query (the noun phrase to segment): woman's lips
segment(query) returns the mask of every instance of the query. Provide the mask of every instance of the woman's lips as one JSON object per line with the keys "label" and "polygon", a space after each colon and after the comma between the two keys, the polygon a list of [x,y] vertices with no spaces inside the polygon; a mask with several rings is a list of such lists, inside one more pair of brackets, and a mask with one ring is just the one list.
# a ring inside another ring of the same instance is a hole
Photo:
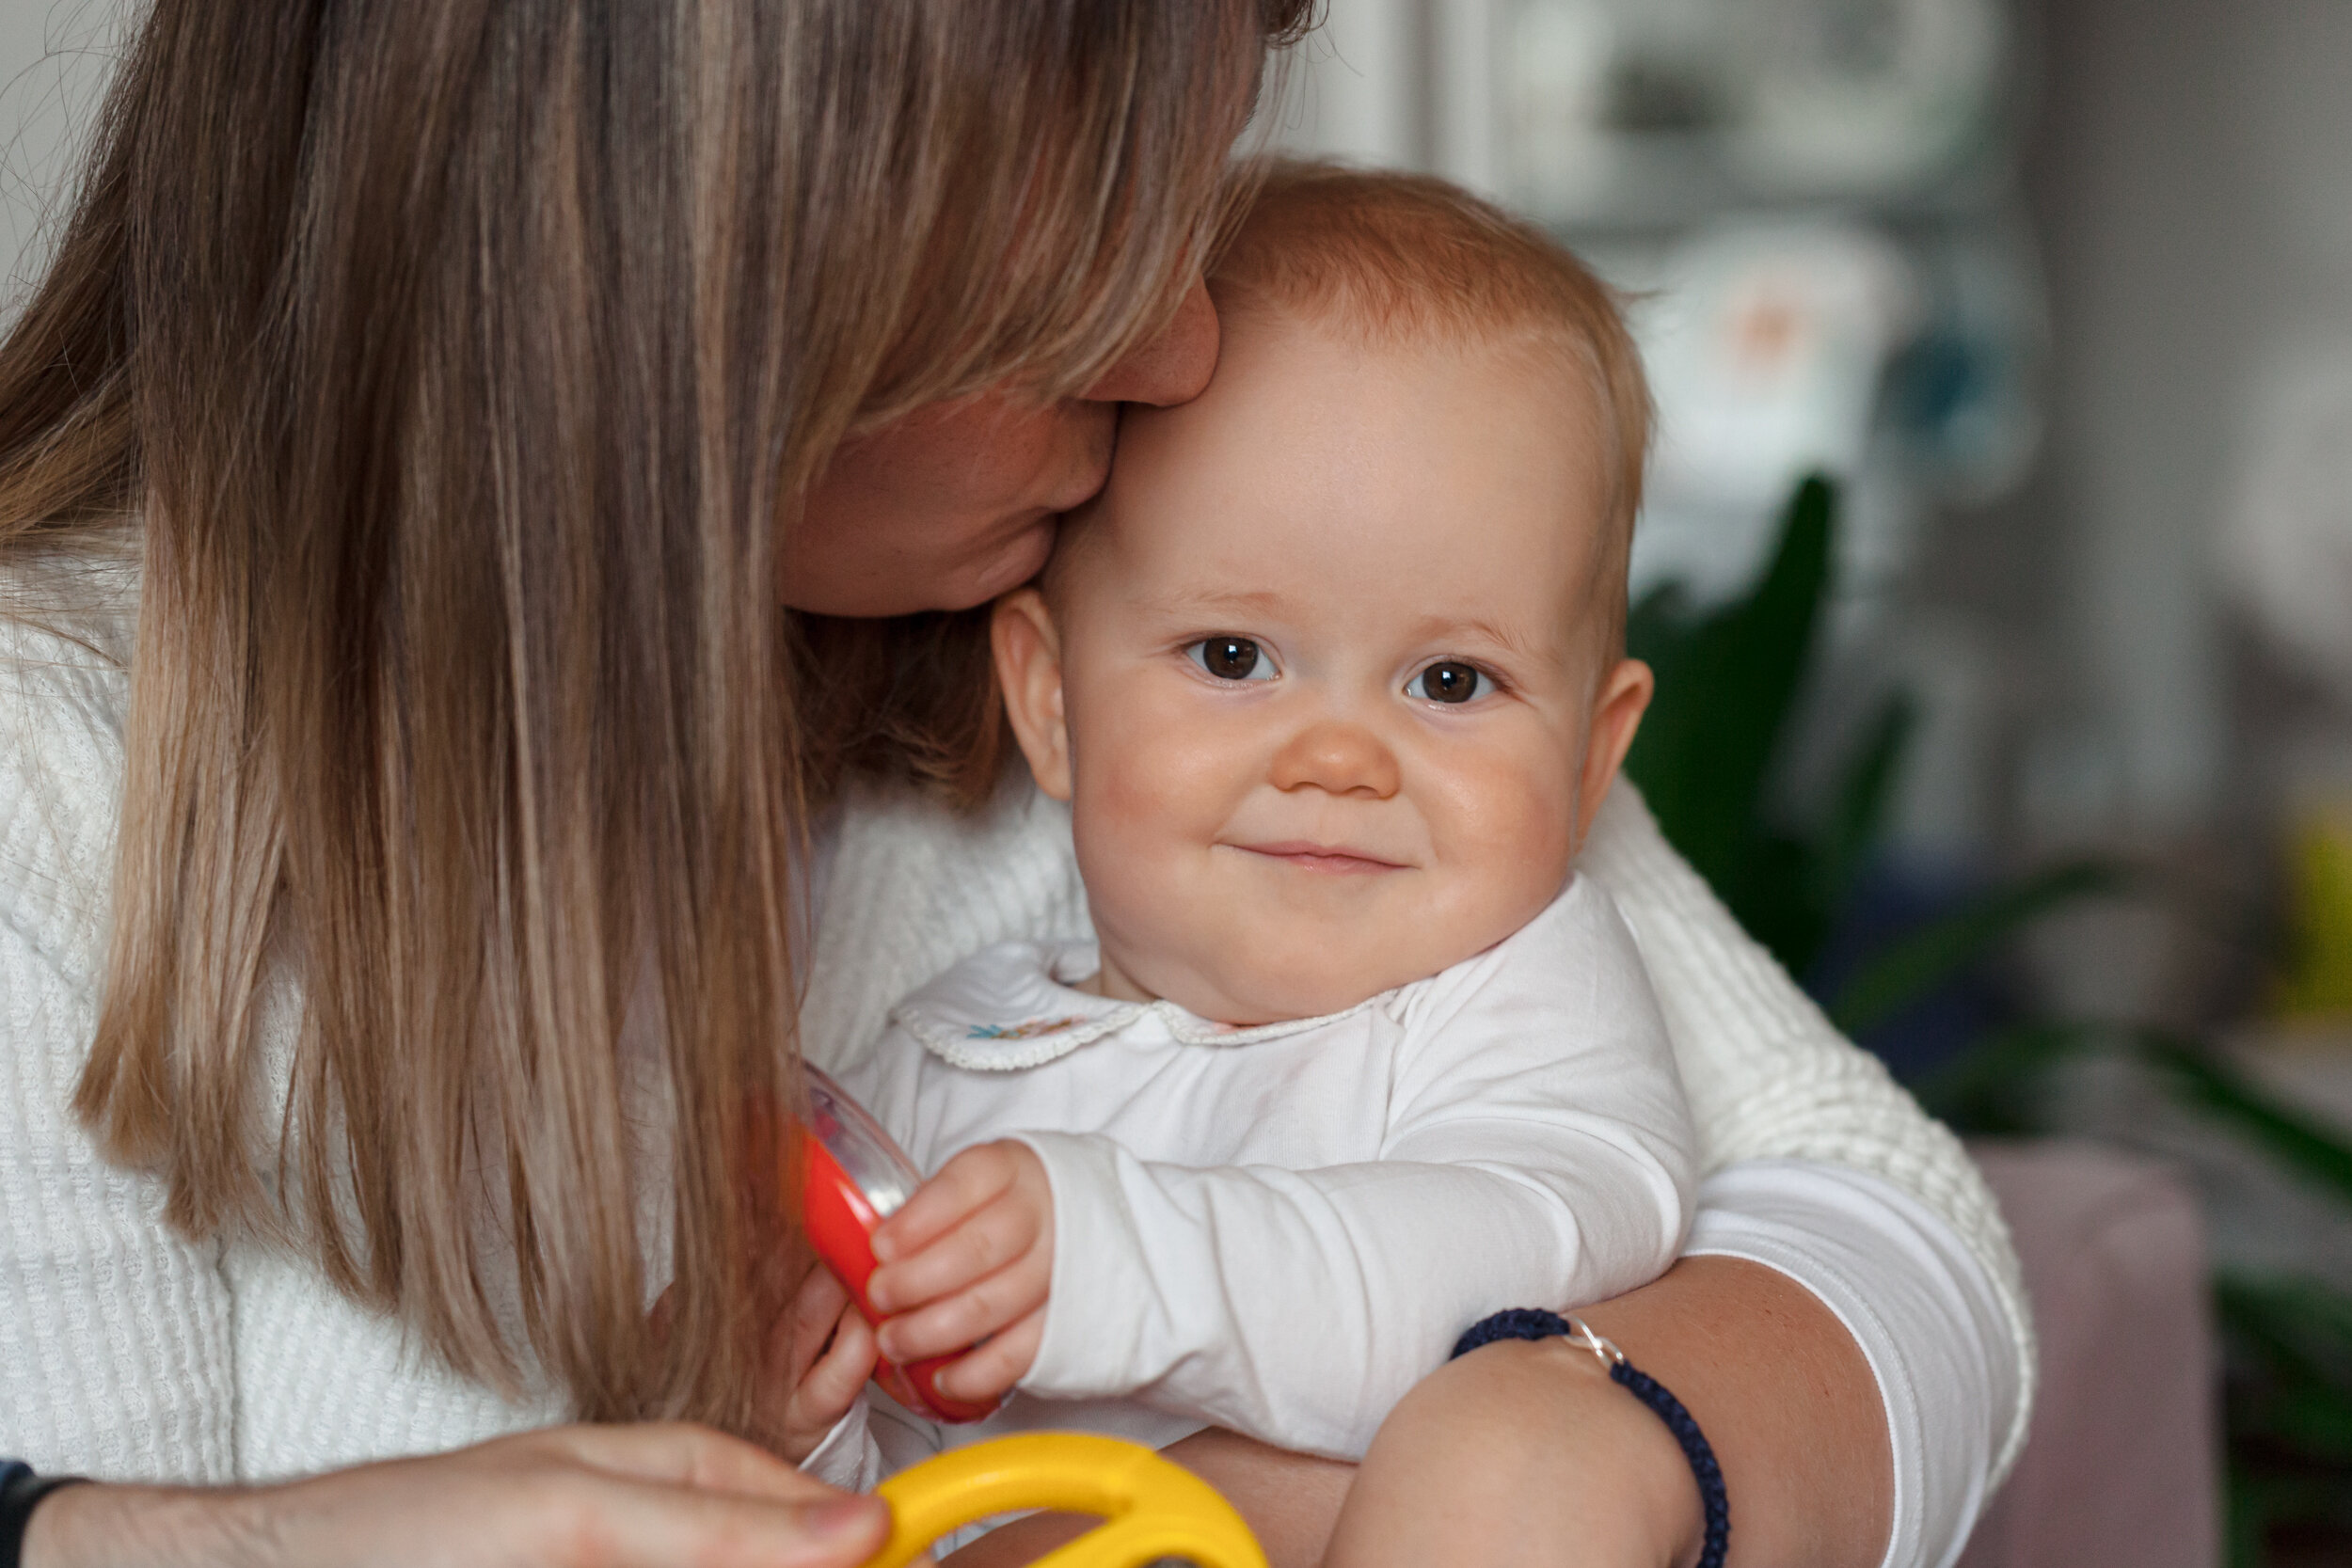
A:
{"label": "woman's lips", "polygon": [[1303,842],[1233,845],[1246,852],[1279,861],[1307,870],[1333,874],[1368,874],[1406,869],[1406,865],[1355,849]]}

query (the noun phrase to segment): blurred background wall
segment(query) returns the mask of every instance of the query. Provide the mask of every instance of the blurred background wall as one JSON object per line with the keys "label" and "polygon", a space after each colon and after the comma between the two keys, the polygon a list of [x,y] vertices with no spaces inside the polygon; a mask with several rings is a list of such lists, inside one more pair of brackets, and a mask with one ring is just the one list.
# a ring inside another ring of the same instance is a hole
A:
{"label": "blurred background wall", "polygon": [[[2082,667],[2081,710],[2113,752],[2107,792],[2131,819],[2169,828],[2238,815],[2265,783],[2233,749],[2260,737],[2233,724],[2218,596],[2227,594],[2235,517],[2274,451],[2283,402],[2324,383],[2352,352],[2352,8],[2312,0],[2052,0],[2042,7],[2040,112],[2026,161],[2051,281],[2057,338],[2054,435],[2046,482],[2027,514],[2033,528],[2074,534],[2064,555],[2070,604],[2060,618]],[[2259,633],[2269,607],[2258,597],[2243,606]]]}
{"label": "blurred background wall", "polygon": [[45,220],[56,210],[76,145],[118,51],[122,23],[136,8],[125,0],[0,0],[0,321],[13,316],[17,293],[28,282],[44,251],[40,240]]}

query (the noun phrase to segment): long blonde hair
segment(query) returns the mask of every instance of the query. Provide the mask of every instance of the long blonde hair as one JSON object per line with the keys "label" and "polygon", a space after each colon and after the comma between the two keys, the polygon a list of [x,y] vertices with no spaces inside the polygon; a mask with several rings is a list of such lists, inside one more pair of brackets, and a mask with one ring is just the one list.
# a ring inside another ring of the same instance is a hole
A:
{"label": "long blonde hair", "polygon": [[[77,546],[135,519],[143,556],[109,967],[78,1108],[111,1157],[162,1176],[173,1222],[197,1236],[256,1231],[306,1250],[342,1291],[397,1315],[457,1369],[514,1387],[526,1364],[495,1303],[511,1274],[531,1354],[587,1418],[686,1415],[750,1431],[759,1336],[773,1299],[758,1259],[788,1243],[771,1106],[794,1101],[792,863],[840,746],[803,736],[803,631],[777,611],[776,530],[852,425],[1009,379],[1048,397],[1078,388],[1164,321],[1218,223],[1220,164],[1255,92],[1264,44],[1304,24],[1297,0],[158,0],[111,94],[58,258],[0,353],[0,565]],[[673,1188],[671,1331],[648,1329],[640,1189],[665,1175]],[[289,1097],[268,1095],[255,1022],[277,964],[302,981]],[[623,1022],[653,1018],[666,1137],[651,1147],[630,1121]]]}

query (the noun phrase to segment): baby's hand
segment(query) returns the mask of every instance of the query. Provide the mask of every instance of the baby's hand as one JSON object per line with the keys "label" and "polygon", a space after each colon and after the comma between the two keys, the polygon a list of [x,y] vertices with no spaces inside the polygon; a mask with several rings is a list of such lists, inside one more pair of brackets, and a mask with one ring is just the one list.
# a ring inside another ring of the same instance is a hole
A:
{"label": "baby's hand", "polygon": [[771,1332],[768,1362],[789,1378],[790,1389],[780,1412],[769,1420],[772,1443],[781,1456],[796,1465],[803,1463],[857,1401],[878,1360],[873,1333],[836,1280],[821,1267],[812,1269],[797,1291],[790,1307]]}
{"label": "baby's hand", "polygon": [[1053,1203],[1043,1163],[1025,1144],[998,1140],[957,1154],[874,1233],[874,1251],[882,1265],[869,1277],[867,1300],[885,1319],[879,1330],[881,1353],[900,1365],[973,1347],[937,1375],[936,1386],[950,1397],[980,1403],[1003,1396],[1029,1370],[1041,1343],[1053,1265]]}

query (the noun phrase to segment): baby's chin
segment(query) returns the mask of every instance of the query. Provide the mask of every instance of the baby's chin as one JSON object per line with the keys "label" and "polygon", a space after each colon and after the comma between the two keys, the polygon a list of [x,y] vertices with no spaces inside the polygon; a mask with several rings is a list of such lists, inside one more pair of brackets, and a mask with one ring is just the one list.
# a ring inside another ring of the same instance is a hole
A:
{"label": "baby's chin", "polygon": [[1238,1028],[1316,1018],[1343,1012],[1397,988],[1430,977],[1493,944],[1483,940],[1458,952],[1420,945],[1418,954],[1375,954],[1360,949],[1303,953],[1296,949],[1281,955],[1224,956],[1155,973],[1154,965],[1128,971],[1146,989],[1200,1018]]}
{"label": "baby's chin", "polygon": [[1418,873],[1394,872],[1369,879],[1293,870],[1272,885],[1167,886],[1151,897],[1140,883],[1112,888],[1093,878],[1095,924],[1105,965],[1144,995],[1164,999],[1202,1019],[1239,1027],[1339,1014],[1403,986],[1432,977],[1505,941],[1541,912],[1565,882],[1537,877],[1531,863],[1507,874],[1426,878]]}

